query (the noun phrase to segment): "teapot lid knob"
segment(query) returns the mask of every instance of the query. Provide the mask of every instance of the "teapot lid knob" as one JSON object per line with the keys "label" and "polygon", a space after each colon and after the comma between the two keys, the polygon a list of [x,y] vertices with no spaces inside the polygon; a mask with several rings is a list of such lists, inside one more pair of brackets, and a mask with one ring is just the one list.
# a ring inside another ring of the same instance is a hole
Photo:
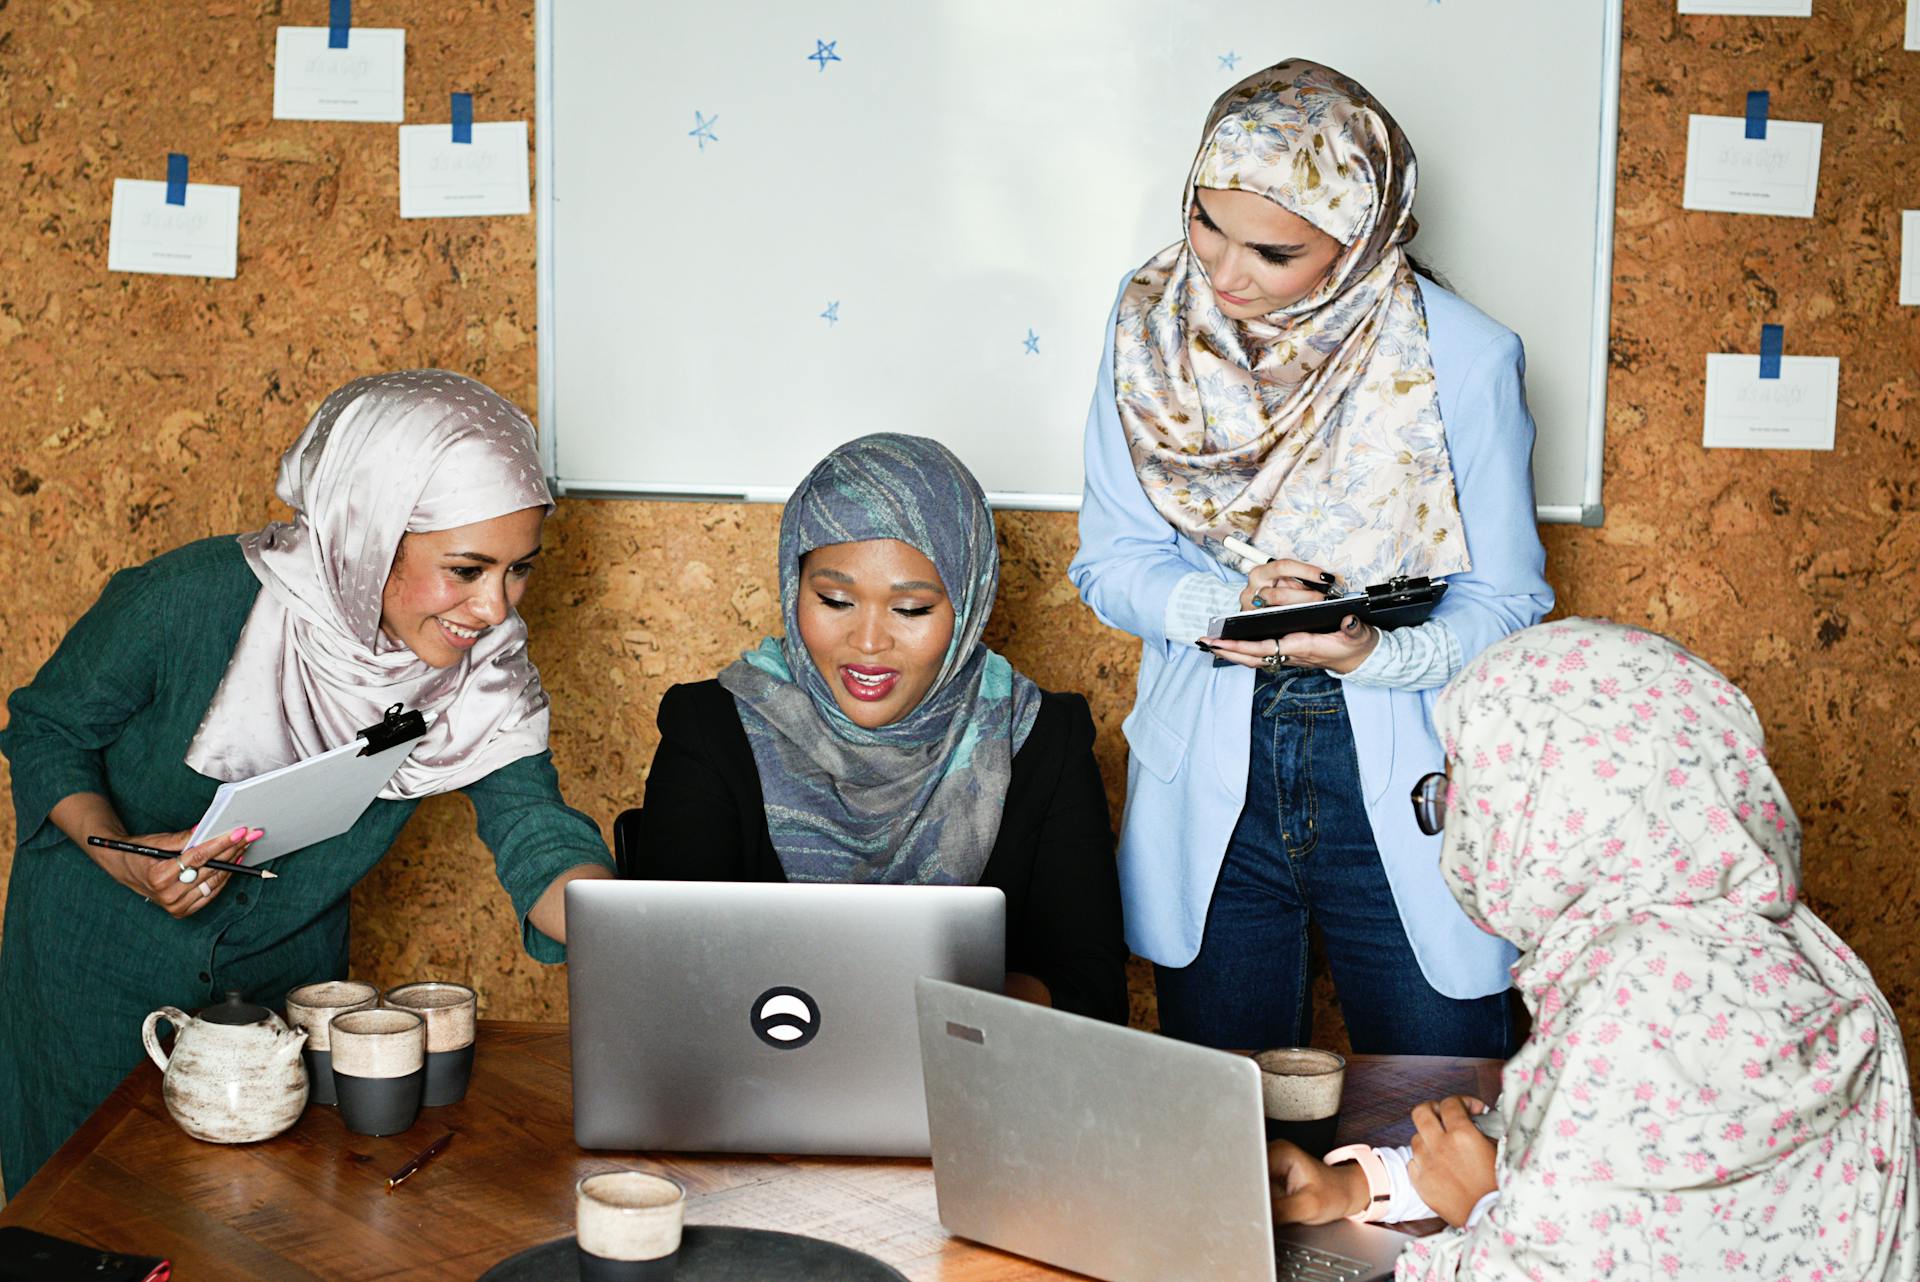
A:
{"label": "teapot lid knob", "polygon": [[228,990],[222,1002],[207,1007],[199,1013],[199,1018],[210,1023],[226,1025],[245,1025],[257,1023],[272,1018],[272,1012],[264,1007],[247,1001],[238,990]]}

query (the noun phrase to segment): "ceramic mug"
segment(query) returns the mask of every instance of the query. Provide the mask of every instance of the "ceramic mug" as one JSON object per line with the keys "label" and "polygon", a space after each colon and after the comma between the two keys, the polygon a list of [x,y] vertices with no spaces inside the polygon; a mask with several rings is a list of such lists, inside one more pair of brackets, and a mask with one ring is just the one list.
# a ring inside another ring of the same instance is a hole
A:
{"label": "ceramic mug", "polygon": [[1337,1132],[1346,1061],[1337,1053],[1311,1048],[1280,1048],[1261,1052],[1254,1057],[1260,1069],[1268,1139],[1287,1139],[1316,1157],[1332,1149]]}
{"label": "ceramic mug", "polygon": [[473,989],[453,982],[424,981],[397,986],[386,991],[383,1003],[390,1008],[413,1010],[425,1019],[427,1034],[423,1107],[435,1107],[459,1102],[467,1092],[473,1061],[478,997]]}
{"label": "ceramic mug", "polygon": [[338,980],[306,984],[291,990],[286,997],[287,1025],[307,1032],[304,1056],[310,1084],[309,1100],[315,1104],[332,1105],[336,1103],[328,1030],[331,1019],[340,1013],[372,1007],[378,1003],[378,991],[372,985],[356,981]]}
{"label": "ceramic mug", "polygon": [[671,1178],[630,1170],[617,1170],[585,1176],[576,1184],[576,1235],[578,1270],[581,1282],[663,1282],[673,1276],[682,1235],[685,1200],[684,1188]]}
{"label": "ceramic mug", "polygon": [[414,1123],[420,1109],[425,1077],[426,1022],[415,1012],[397,1009],[371,1008],[336,1015],[330,1023],[330,1037],[334,1080],[341,1116],[348,1130],[362,1135],[381,1136],[406,1130]]}

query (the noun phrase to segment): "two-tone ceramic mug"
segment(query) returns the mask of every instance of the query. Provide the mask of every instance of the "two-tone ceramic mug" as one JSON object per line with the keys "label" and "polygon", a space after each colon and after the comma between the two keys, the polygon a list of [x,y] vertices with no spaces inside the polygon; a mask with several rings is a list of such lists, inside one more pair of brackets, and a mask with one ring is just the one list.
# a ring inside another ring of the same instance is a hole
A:
{"label": "two-tone ceramic mug", "polygon": [[427,1030],[423,1107],[436,1107],[459,1102],[466,1094],[473,1065],[478,996],[472,988],[452,982],[425,981],[400,985],[386,991],[383,1002],[387,1007],[414,1011],[424,1019]]}
{"label": "two-tone ceramic mug", "polygon": [[356,981],[336,980],[306,984],[291,990],[286,997],[286,1021],[291,1028],[306,1030],[307,1036],[303,1053],[309,1081],[309,1101],[317,1104],[334,1105],[336,1100],[331,1063],[329,1023],[338,1014],[375,1006],[379,999],[378,990],[372,985]]}
{"label": "two-tone ceramic mug", "polygon": [[372,1136],[393,1134],[411,1128],[420,1110],[425,1080],[426,1023],[417,1012],[390,1008],[368,1008],[334,1016],[330,1025],[332,1073],[342,1119],[349,1131]]}

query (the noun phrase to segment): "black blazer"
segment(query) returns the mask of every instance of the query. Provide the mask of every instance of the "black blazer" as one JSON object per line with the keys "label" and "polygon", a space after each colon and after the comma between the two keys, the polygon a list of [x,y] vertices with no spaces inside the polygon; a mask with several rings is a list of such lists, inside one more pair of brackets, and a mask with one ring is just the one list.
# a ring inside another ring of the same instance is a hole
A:
{"label": "black blazer", "polygon": [[[1001,888],[1007,900],[1007,970],[1033,975],[1047,985],[1057,1008],[1120,1023],[1127,1018],[1126,958],[1113,839],[1102,783],[1093,754],[1094,729],[1086,702],[1081,695],[1045,693],[1033,730],[1016,754],[998,837],[978,884]],[[752,751],[732,696],[715,680],[670,687],[656,716],[661,735],[641,808],[623,813],[614,827],[622,875],[644,879],[786,881],[765,820],[763,793]]]}

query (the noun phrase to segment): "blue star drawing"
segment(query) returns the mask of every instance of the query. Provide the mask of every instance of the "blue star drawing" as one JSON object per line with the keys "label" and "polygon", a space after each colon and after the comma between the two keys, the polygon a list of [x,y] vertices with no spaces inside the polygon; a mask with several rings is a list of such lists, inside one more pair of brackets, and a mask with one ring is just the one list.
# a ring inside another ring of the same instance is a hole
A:
{"label": "blue star drawing", "polygon": [[1218,56],[1220,69],[1231,70],[1235,69],[1239,59],[1236,52],[1230,51],[1226,54]]}
{"label": "blue star drawing", "polygon": [[717,120],[717,116],[710,118],[704,117],[702,113],[696,110],[696,127],[692,130],[688,131],[688,135],[695,138],[701,152],[704,152],[705,142],[710,141],[717,141],[717,137],[713,132],[713,127]]}
{"label": "blue star drawing", "polygon": [[839,319],[838,310],[840,303],[837,299],[829,302],[825,310],[819,314],[820,318],[827,320],[831,326],[836,325]]}
{"label": "blue star drawing", "polygon": [[838,41],[826,41],[816,38],[816,52],[808,56],[808,60],[816,61],[819,65],[819,72],[824,73],[828,62],[844,60],[834,51]]}
{"label": "blue star drawing", "polygon": [[1023,342],[1024,347],[1027,354],[1038,354],[1039,337],[1030,327],[1027,335]]}

